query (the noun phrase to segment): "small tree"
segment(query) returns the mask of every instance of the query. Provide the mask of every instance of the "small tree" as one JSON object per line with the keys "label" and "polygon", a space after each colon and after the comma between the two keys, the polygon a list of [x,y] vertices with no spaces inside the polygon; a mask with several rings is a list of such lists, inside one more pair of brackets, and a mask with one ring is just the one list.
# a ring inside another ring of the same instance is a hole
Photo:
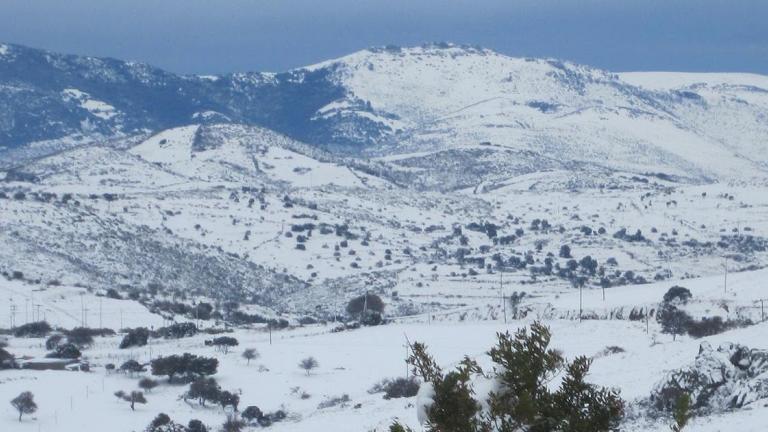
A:
{"label": "small tree", "polygon": [[137,391],[133,391],[123,399],[130,402],[130,407],[132,411],[135,411],[135,403],[144,404],[148,403],[144,396],[143,392]]}
{"label": "small tree", "polygon": [[311,371],[319,366],[318,362],[315,358],[310,356],[302,360],[299,364],[300,368],[305,370],[307,374],[307,376],[309,376]]}
{"label": "small tree", "polygon": [[675,404],[673,412],[673,416],[675,423],[670,427],[673,432],[681,432],[687,424],[689,420],[692,416],[691,411],[691,398],[688,393],[684,393],[678,397]]}
{"label": "small tree", "polygon": [[11,405],[19,412],[19,422],[21,422],[23,414],[31,414],[37,411],[37,404],[35,403],[33,393],[26,391],[21,393],[15,398],[10,401]]}
{"label": "small tree", "polygon": [[248,348],[243,351],[242,356],[243,358],[247,360],[247,364],[249,365],[251,360],[253,360],[258,359],[260,355],[256,349],[252,348]]}
{"label": "small tree", "polygon": [[152,379],[147,377],[143,377],[138,383],[138,386],[145,391],[149,392],[154,388],[158,386],[158,381]]}
{"label": "small tree", "polygon": [[657,314],[657,320],[660,324],[662,328],[662,332],[673,336],[673,341],[675,340],[677,335],[681,335],[685,333],[692,319],[686,312],[668,303],[663,303]]}
{"label": "small tree", "polygon": [[199,378],[191,383],[188,391],[183,395],[184,399],[197,399],[200,406],[205,406],[206,401],[217,402],[221,392],[220,387],[214,378]]}
{"label": "small tree", "polygon": [[[412,346],[412,354],[408,361],[414,368],[414,374],[420,375],[428,386],[430,403],[423,407],[427,418],[427,432],[529,431],[534,432],[605,432],[617,429],[624,410],[624,404],[617,392],[584,382],[591,362],[587,357],[579,357],[568,364],[559,352],[549,348],[551,335],[548,328],[536,322],[528,329],[520,329],[513,335],[506,333],[498,335],[497,345],[488,352],[494,365],[493,373],[484,374],[475,361],[465,358],[457,369],[445,375],[423,345],[415,342]],[[493,389],[487,400],[477,400],[471,382],[473,375],[493,380]],[[550,381],[559,375],[565,370],[560,387],[554,391]],[[395,423],[389,431],[401,432],[409,430]]]}
{"label": "small tree", "polygon": [[560,248],[559,253],[559,257],[564,258],[572,258],[570,246],[566,245],[562,245]]}
{"label": "small tree", "polygon": [[235,412],[237,412],[240,399],[239,395],[235,393],[227,391],[223,391],[219,394],[218,401],[219,405],[224,409],[228,406],[232,406]]}
{"label": "small tree", "polygon": [[146,398],[145,398],[143,393],[139,391],[133,391],[129,393],[122,391],[118,391],[114,393],[114,396],[120,399],[130,403],[130,407],[132,411],[135,410],[135,404],[137,403],[142,404],[146,404],[147,402]]}

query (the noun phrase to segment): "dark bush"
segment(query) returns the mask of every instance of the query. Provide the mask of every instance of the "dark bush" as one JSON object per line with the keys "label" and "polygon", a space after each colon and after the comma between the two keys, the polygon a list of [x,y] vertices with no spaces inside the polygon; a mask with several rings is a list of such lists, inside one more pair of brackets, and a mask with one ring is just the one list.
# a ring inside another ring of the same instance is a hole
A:
{"label": "dark bush", "polygon": [[62,343],[63,343],[65,339],[63,334],[53,334],[46,340],[45,347],[47,350],[51,351],[55,349]]}
{"label": "dark bush", "polygon": [[18,366],[15,361],[15,356],[3,348],[0,348],[0,370],[7,369],[14,369]]}
{"label": "dark bush", "polygon": [[154,388],[158,386],[159,383],[157,381],[147,377],[143,377],[138,383],[138,386],[142,389],[149,392],[150,391]]}
{"label": "dark bush", "polygon": [[144,372],[146,370],[143,365],[135,360],[128,360],[121,365],[120,370],[122,372],[131,374],[136,373]]}
{"label": "dark bush", "polygon": [[160,328],[156,331],[157,335],[163,337],[167,339],[177,339],[194,336],[198,333],[198,328],[194,323],[188,322],[182,323],[175,323],[169,326]]}
{"label": "dark bush", "polygon": [[51,326],[45,321],[39,321],[30,323],[17,327],[14,331],[14,337],[44,337],[48,335],[52,330]]}
{"label": "dark bush", "polygon": [[211,314],[213,311],[213,307],[210,303],[201,302],[192,308],[192,310],[189,315],[191,318],[203,320],[207,320],[211,319]]}
{"label": "dark bush", "polygon": [[352,316],[358,316],[365,310],[376,311],[374,312],[383,313],[385,306],[382,300],[378,295],[372,294],[367,294],[351,299],[346,308],[347,313]]}
{"label": "dark bush", "polygon": [[236,338],[228,336],[218,337],[213,339],[210,344],[226,354],[229,351],[230,347],[238,346],[240,344]]}
{"label": "dark bush", "polygon": [[186,432],[208,432],[208,428],[202,422],[202,421],[195,419],[193,419],[189,421]]}
{"label": "dark bush", "polygon": [[384,399],[389,399],[409,397],[415,397],[418,391],[420,384],[414,376],[409,378],[397,378],[393,380],[386,381],[382,387],[384,394]]}
{"label": "dark bush", "polygon": [[249,406],[241,413],[241,417],[250,423],[254,421],[254,420],[258,420],[264,416],[263,412],[256,406]]}
{"label": "dark bush", "polygon": [[150,424],[150,430],[154,430],[160,427],[168,424],[171,423],[171,419],[168,415],[164,413],[160,413],[154,418]]}
{"label": "dark bush", "polygon": [[135,346],[137,347],[146,345],[149,337],[149,330],[143,327],[139,327],[134,329],[129,329],[127,333],[122,340],[119,347],[120,349],[124,349]]}
{"label": "dark bush", "polygon": [[749,320],[741,321],[733,320],[725,321],[719,316],[715,316],[713,317],[705,317],[698,321],[694,320],[688,321],[686,330],[691,337],[699,338],[719,334],[729,330],[753,324]]}
{"label": "dark bush", "polygon": [[664,295],[662,300],[666,303],[670,303],[674,301],[684,304],[688,302],[688,300],[692,298],[692,293],[686,288],[679,286],[672,286]]}
{"label": "dark bush", "polygon": [[91,329],[83,327],[77,327],[67,332],[67,341],[77,346],[81,349],[88,347],[92,345],[94,341],[93,337],[93,333]]}
{"label": "dark bush", "polygon": [[362,325],[369,326],[375,326],[383,324],[384,322],[382,315],[376,311],[369,310],[362,314],[360,322]]}
{"label": "dark bush", "polygon": [[152,375],[167,376],[171,382],[177,377],[182,377],[185,382],[197,377],[216,374],[218,366],[218,360],[214,358],[209,358],[198,356],[188,353],[181,355],[173,355],[154,359],[151,363]]}
{"label": "dark bush", "polygon": [[62,345],[57,346],[54,351],[45,356],[49,358],[72,359],[76,359],[80,357],[81,353],[77,346],[71,343],[67,343]]}

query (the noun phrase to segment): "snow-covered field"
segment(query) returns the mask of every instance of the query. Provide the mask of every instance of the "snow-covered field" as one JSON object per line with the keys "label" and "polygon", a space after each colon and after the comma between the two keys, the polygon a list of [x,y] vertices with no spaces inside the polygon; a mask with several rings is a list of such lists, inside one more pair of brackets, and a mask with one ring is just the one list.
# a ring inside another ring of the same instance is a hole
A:
{"label": "snow-covered field", "polygon": [[[117,350],[118,337],[100,339],[85,355],[92,367],[92,372],[47,371],[43,372],[5,371],[1,377],[2,393],[6,397],[29,389],[35,394],[40,409],[35,415],[19,424],[10,405],[3,406],[1,423],[4,430],[24,431],[99,430],[142,430],[159,411],[166,413],[179,423],[196,417],[211,425],[219,425],[225,417],[220,407],[203,408],[177,399],[187,386],[163,384],[147,393],[148,403],[131,412],[127,404],[111,396],[115,391],[136,389],[138,378],[105,371],[102,365],[132,359],[147,362],[153,356],[184,352],[217,357],[221,363],[215,376],[223,388],[241,391],[241,408],[254,404],[267,411],[284,409],[289,418],[270,427],[276,431],[310,431],[335,429],[340,431],[385,430],[395,417],[417,428],[414,399],[384,400],[381,394],[369,394],[368,390],[381,379],[405,376],[406,339],[425,342],[444,367],[451,368],[466,354],[487,365],[484,354],[494,342],[496,332],[511,330],[526,325],[528,321],[512,321],[505,325],[499,322],[465,323],[397,324],[339,333],[329,333],[330,326],[313,326],[274,333],[271,345],[265,331],[237,331],[233,334],[241,345],[225,356],[203,345],[203,336],[171,341],[153,340],[151,348]],[[578,355],[596,355],[608,346],[618,346],[627,351],[595,359],[589,379],[598,384],[619,388],[624,398],[630,401],[647,396],[655,383],[664,372],[691,362],[703,340],[716,344],[726,341],[752,345],[761,343],[768,328],[763,324],[699,340],[684,339],[673,342],[653,326],[649,335],[644,324],[624,321],[556,321],[546,321],[554,334],[553,345],[570,357]],[[747,410],[694,420],[689,429],[697,431],[764,431],[768,410],[759,404]],[[35,357],[43,353],[38,339],[12,339],[10,348],[19,355]],[[665,419],[655,423],[640,421],[627,424],[625,431],[666,430]],[[315,356],[320,366],[308,376],[297,365],[305,356]],[[320,409],[320,402],[346,394],[351,400],[342,406]],[[248,365],[240,356],[242,349],[255,347],[262,356]],[[306,400],[299,397],[303,391],[311,395]]]}

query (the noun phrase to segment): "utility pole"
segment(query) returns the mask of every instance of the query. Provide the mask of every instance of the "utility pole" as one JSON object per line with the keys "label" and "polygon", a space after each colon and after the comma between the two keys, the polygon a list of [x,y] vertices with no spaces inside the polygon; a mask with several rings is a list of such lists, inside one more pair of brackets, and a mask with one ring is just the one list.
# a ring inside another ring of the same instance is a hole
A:
{"label": "utility pole", "polygon": [[17,306],[13,303],[13,299],[11,297],[10,302],[10,328],[13,329],[15,328],[15,315],[17,308]]}
{"label": "utility pole", "polygon": [[124,328],[123,323],[123,311],[124,310],[120,309],[120,330],[122,330]]}
{"label": "utility pole", "polygon": [[41,304],[35,304],[37,311],[37,320],[35,321],[40,321],[40,310]]}
{"label": "utility pole", "polygon": [[507,324],[506,303],[503,288],[503,273],[501,269],[499,269],[500,281],[500,300],[502,304],[503,313],[504,317],[504,323]]}
{"label": "utility pole", "polygon": [[153,332],[154,328],[154,326],[151,326],[151,331],[149,337],[147,338],[149,347],[149,351],[150,363],[152,360],[152,346],[151,341],[152,337],[151,333]]}
{"label": "utility pole", "polygon": [[84,327],[85,327],[85,314],[84,297],[84,293],[82,292],[80,293],[81,303],[81,326]]}
{"label": "utility pole", "polygon": [[583,290],[583,283],[579,283],[579,322],[583,321],[582,320],[583,302],[582,288]]}
{"label": "utility pole", "polygon": [[102,305],[102,299],[100,296],[99,301],[99,328],[103,328],[103,324]]}
{"label": "utility pole", "polygon": [[727,292],[727,286],[728,266],[728,259],[727,255],[723,258],[725,259],[724,264],[724,270],[725,268],[724,275],[724,292],[728,293]]}
{"label": "utility pole", "polygon": [[404,333],[404,334],[406,341],[405,347],[406,349],[406,355],[405,359],[406,369],[406,378],[410,377],[409,376],[409,372],[410,372],[408,360],[410,357],[410,342],[408,338],[406,333]]}
{"label": "utility pole", "polygon": [[648,335],[649,331],[649,320],[650,310],[646,310],[645,316],[646,326],[646,332]]}

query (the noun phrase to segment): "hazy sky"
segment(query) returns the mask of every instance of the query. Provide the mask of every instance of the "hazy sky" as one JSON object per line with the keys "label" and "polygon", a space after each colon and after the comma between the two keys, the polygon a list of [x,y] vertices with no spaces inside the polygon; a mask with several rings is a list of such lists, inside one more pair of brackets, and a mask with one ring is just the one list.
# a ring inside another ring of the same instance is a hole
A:
{"label": "hazy sky", "polygon": [[613,70],[747,71],[768,74],[768,0],[420,0],[0,0],[0,41],[17,43],[58,51],[143,61],[181,73],[216,73],[247,70],[278,71],[309,64],[372,46],[392,44],[404,46],[439,41],[479,45],[513,56],[556,57]]}

